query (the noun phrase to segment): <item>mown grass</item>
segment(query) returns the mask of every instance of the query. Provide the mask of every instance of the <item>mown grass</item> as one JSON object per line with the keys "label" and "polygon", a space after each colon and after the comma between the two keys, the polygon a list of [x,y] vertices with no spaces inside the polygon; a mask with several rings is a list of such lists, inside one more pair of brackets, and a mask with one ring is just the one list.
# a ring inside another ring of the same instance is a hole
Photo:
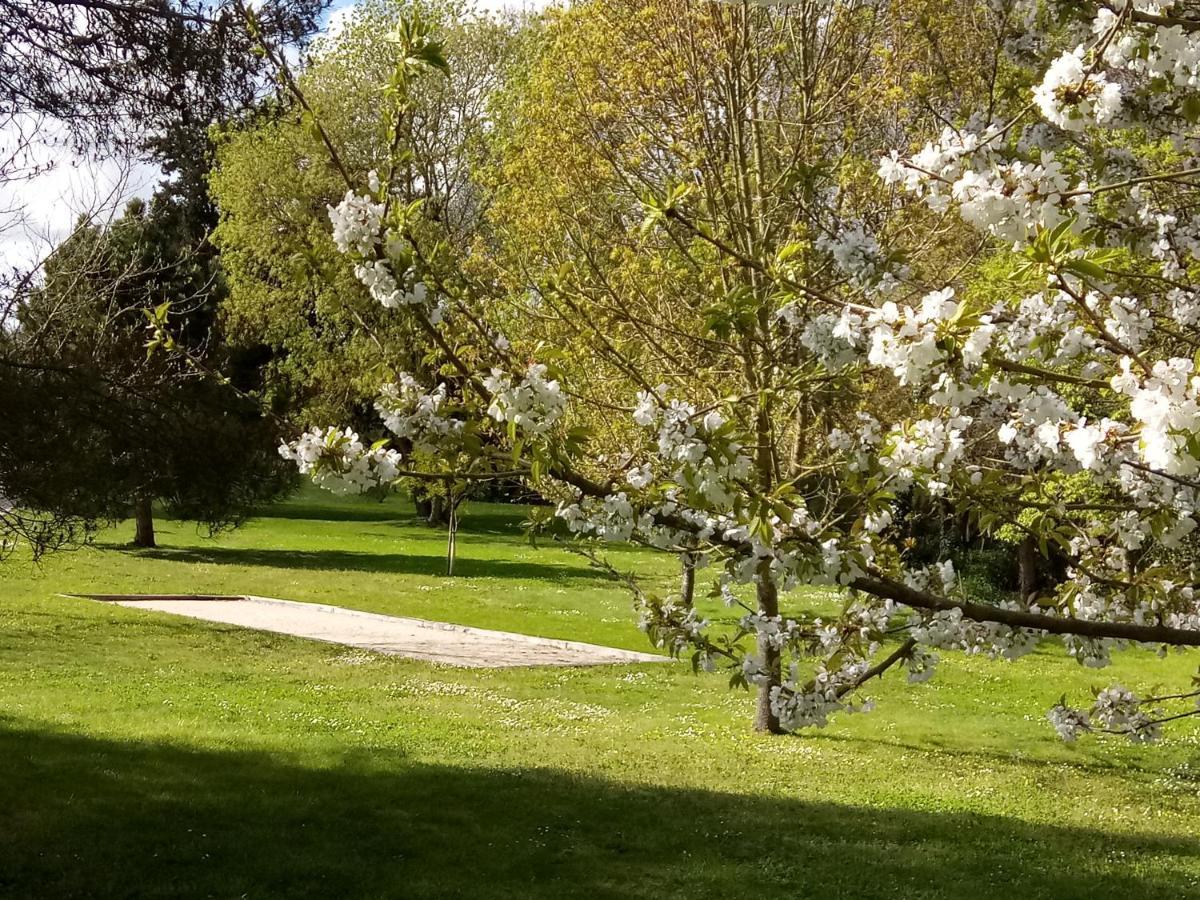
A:
{"label": "mown grass", "polygon": [[[443,537],[413,522],[406,506],[331,500],[307,493],[234,533],[209,542],[183,523],[160,523],[159,551],[120,550],[127,529],[103,535],[102,548],[52,558],[37,571],[17,561],[0,574],[0,897],[902,897],[1200,897],[1200,730],[1185,723],[1154,748],[1113,741],[1057,742],[1043,716],[1055,698],[1116,677],[1132,687],[1186,683],[1197,657],[1128,654],[1109,672],[1083,671],[1051,646],[1015,665],[951,658],[932,683],[914,688],[889,678],[872,689],[880,706],[870,715],[842,717],[824,731],[776,740],[749,732],[750,699],[717,676],[693,676],[685,665],[576,669],[458,670],[57,596],[70,591],[255,593],[645,649],[625,596],[575,557],[553,547],[530,548],[514,528],[522,513],[503,507],[476,507],[466,520],[456,578],[443,578]],[[615,561],[666,583],[670,564],[626,550]],[[794,604],[827,604],[828,596],[792,597]]]}

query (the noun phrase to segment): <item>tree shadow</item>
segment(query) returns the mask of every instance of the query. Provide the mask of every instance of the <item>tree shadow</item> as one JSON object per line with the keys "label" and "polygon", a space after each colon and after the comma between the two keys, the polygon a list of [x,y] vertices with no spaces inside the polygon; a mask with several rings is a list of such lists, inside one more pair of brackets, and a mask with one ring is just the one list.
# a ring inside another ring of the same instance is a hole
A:
{"label": "tree shadow", "polygon": [[[285,501],[256,511],[255,518],[341,522],[373,522],[413,527],[417,526],[428,528],[430,534],[444,533],[444,529],[426,525],[410,506],[400,506],[388,503],[374,503],[342,504],[295,501]],[[476,508],[468,504],[461,514],[460,533],[473,533],[493,535],[508,535],[523,539],[522,524],[529,514],[524,506],[502,507],[498,508],[494,505]]]}
{"label": "tree shadow", "polygon": [[[446,556],[405,553],[381,553],[337,550],[301,550],[221,547],[179,547],[162,546],[152,549],[134,550],[138,558],[166,560],[175,562],[246,566],[259,566],[293,570],[336,571],[356,571],[373,573],[438,576],[445,575]],[[460,556],[455,561],[455,577],[482,578],[530,579],[556,582],[586,580],[608,584],[609,578],[599,571],[582,566],[577,567],[503,559],[473,559]]]}
{"label": "tree shadow", "polygon": [[418,524],[420,520],[411,508],[400,508],[384,504],[340,505],[285,501],[255,511],[253,518],[259,519],[314,520],[337,522],[392,522],[408,524]]}
{"label": "tree shadow", "polygon": [[[1085,773],[1136,773],[1152,776],[1161,772],[1161,766],[1139,764],[1123,756],[1104,758],[1081,755],[1078,759],[1042,758],[1012,750],[969,748],[956,741],[951,733],[926,735],[918,741],[908,741],[855,734],[841,734],[815,729],[792,736],[805,742],[856,745],[868,744],[894,751],[894,755],[913,753],[944,756],[958,764],[974,761],[984,767],[994,765],[1013,765],[1056,772],[1069,768]],[[1173,780],[1195,783],[1200,790],[1200,772],[1192,773],[1189,769],[1172,772]]]}
{"label": "tree shadow", "polygon": [[[146,742],[121,742],[49,731],[0,720],[0,751],[7,795],[0,807],[0,893],[6,898],[137,897],[365,897],[607,898],[722,897],[902,898],[1181,897],[1187,889],[1186,865],[1200,850],[1196,838],[1157,835],[1133,836],[956,812],[883,809],[625,784],[548,769],[488,769],[406,763],[396,751],[348,753],[328,768],[308,768],[275,754],[188,749]],[[1120,859],[1141,861],[1141,878],[1120,867]]]}

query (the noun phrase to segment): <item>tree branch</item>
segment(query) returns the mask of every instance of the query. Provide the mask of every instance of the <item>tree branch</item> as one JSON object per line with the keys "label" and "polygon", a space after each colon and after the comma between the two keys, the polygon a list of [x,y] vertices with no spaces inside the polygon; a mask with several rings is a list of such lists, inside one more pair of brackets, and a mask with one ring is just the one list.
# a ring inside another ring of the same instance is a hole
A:
{"label": "tree branch", "polygon": [[952,600],[916,590],[906,585],[878,576],[857,578],[849,584],[850,588],[881,598],[890,599],[910,607],[935,611],[960,610],[965,618],[978,622],[991,622],[1017,628],[1028,628],[1060,635],[1071,635],[1093,638],[1107,638],[1145,643],[1169,644],[1175,646],[1200,646],[1200,632],[1155,625],[1140,625],[1132,623],[1094,621],[1062,616],[1055,616],[1019,610],[1011,610],[980,603]]}

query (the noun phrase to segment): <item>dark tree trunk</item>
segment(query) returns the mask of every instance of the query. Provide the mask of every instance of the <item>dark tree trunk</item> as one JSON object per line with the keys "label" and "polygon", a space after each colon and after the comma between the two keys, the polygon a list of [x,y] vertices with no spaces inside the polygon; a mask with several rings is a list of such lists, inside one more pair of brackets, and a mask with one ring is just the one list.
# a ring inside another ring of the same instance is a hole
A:
{"label": "dark tree trunk", "polygon": [[[778,734],[782,732],[778,718],[771,708],[771,692],[781,684],[781,662],[779,650],[768,643],[765,638],[759,638],[758,655],[762,661],[768,677],[766,681],[759,685],[754,727],[759,732]],[[770,572],[769,565],[763,564],[758,573],[756,592],[759,612],[766,616],[778,616],[778,587]]]}
{"label": "dark tree trunk", "polygon": [[1031,536],[1026,536],[1021,542],[1018,548],[1018,589],[1020,597],[1027,601],[1036,595],[1044,583],[1043,574],[1043,558],[1039,552],[1036,539]]}
{"label": "dark tree trunk", "polygon": [[450,508],[446,497],[439,495],[430,496],[430,506],[427,521],[430,526],[435,527],[448,527],[451,521]]}
{"label": "dark tree trunk", "polygon": [[686,607],[692,607],[694,599],[695,577],[695,558],[690,552],[682,555],[681,600]]}
{"label": "dark tree trunk", "polygon": [[138,498],[135,504],[134,514],[135,520],[135,531],[134,546],[152,549],[156,545],[151,498]]}
{"label": "dark tree trunk", "polygon": [[428,521],[432,512],[432,499],[427,495],[414,493],[413,500],[416,513],[422,519]]}
{"label": "dark tree trunk", "polygon": [[1133,581],[1136,577],[1141,567],[1141,563],[1146,554],[1146,547],[1126,551],[1126,575],[1128,580]]}

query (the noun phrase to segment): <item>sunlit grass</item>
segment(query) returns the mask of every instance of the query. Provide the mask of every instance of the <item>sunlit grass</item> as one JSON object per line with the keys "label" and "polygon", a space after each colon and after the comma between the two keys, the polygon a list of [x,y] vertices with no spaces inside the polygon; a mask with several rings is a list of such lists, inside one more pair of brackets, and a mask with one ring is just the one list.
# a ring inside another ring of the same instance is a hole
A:
{"label": "sunlit grass", "polygon": [[[1106,673],[1082,670],[1051,646],[1015,665],[951,658],[931,683],[914,688],[892,677],[874,686],[875,713],[839,718],[825,731],[776,740],[749,732],[750,698],[718,676],[692,675],[686,665],[514,670],[460,670],[57,596],[72,591],[251,593],[644,649],[627,596],[562,548],[528,545],[518,532],[522,511],[481,505],[466,516],[455,578],[442,577],[444,536],[416,522],[403,504],[379,506],[306,495],[213,542],[181,523],[161,522],[159,551],[118,550],[124,530],[102,536],[102,548],[52,558],[38,571],[18,563],[0,572],[0,762],[6,798],[0,806],[0,897],[114,896],[317,897],[454,896],[493,897],[1175,897],[1200,895],[1200,730],[1185,724],[1154,748],[1113,741],[1057,742],[1043,715],[1057,696],[1116,678],[1135,688],[1188,682],[1197,657],[1128,654]],[[665,587],[675,575],[668,560],[626,549],[614,561]],[[793,604],[829,603],[803,594]]]}

